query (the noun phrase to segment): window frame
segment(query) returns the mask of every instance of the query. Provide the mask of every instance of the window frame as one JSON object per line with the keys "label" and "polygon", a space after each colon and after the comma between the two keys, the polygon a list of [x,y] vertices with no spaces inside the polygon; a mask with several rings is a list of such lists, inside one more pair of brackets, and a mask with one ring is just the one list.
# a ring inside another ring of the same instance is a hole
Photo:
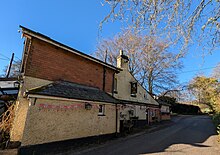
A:
{"label": "window frame", "polygon": [[[98,116],[105,116],[105,105],[104,104],[100,104],[99,107],[98,112]],[[100,112],[100,110],[101,110],[101,111]]]}
{"label": "window frame", "polygon": [[137,89],[138,85],[136,81],[134,82],[130,82],[130,93],[131,97],[136,97],[137,95],[138,89],[137,91],[138,87]]}
{"label": "window frame", "polygon": [[116,76],[114,79],[114,90],[113,90],[116,95],[118,93],[117,88],[118,82]]}
{"label": "window frame", "polygon": [[144,99],[147,100],[148,100],[148,95],[146,94],[144,94]]}

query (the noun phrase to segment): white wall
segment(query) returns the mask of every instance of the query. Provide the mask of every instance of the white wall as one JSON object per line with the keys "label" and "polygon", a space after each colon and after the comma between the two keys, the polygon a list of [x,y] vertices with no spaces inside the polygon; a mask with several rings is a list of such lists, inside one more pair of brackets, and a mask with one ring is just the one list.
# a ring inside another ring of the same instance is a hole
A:
{"label": "white wall", "polygon": [[[149,93],[138,83],[137,84],[137,92],[136,97],[132,97],[131,94],[131,82],[137,82],[137,81],[128,70],[128,63],[130,63],[119,56],[117,59],[117,66],[123,70],[119,72],[119,73],[115,75],[115,77],[117,80],[117,87],[115,90],[118,92],[114,94],[114,97],[121,100],[125,100],[130,101],[149,104],[154,105],[159,105],[159,103],[153,99]],[[134,103],[133,108],[128,106],[125,108],[121,108],[120,111],[120,120],[126,119],[127,121],[129,118],[129,110],[134,110],[134,116],[139,118],[140,119],[146,119],[146,106],[135,105]]]}
{"label": "white wall", "polygon": [[138,82],[137,86],[137,92],[136,97],[131,97],[131,93],[130,95],[131,89],[130,91],[131,87],[130,82],[134,82],[137,80],[127,71],[129,70],[124,70],[117,74],[116,73],[117,85],[117,94],[114,94],[114,97],[118,98],[118,99],[131,101],[145,103],[155,105],[159,105],[149,94]]}

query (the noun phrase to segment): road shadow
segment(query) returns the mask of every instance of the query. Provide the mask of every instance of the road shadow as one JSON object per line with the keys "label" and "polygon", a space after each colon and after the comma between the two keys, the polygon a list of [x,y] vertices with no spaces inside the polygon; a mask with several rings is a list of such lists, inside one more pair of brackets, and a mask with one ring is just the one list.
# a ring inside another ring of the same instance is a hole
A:
{"label": "road shadow", "polygon": [[[145,141],[143,141],[145,146],[137,148],[132,154],[147,154],[151,153],[168,152],[181,152],[185,149],[187,149],[191,147],[189,146],[198,147],[211,147],[211,145],[207,145],[203,144],[209,137],[217,135],[215,128],[210,117],[208,116],[196,116],[194,117],[189,117],[181,120],[171,127],[167,128],[162,131],[159,131],[145,137],[146,138],[150,138]],[[181,146],[183,147],[173,149],[169,149],[176,146],[175,145]],[[158,139],[160,140],[153,140],[153,136],[156,139],[160,138]],[[157,137],[161,135],[161,138]]]}
{"label": "road shadow", "polygon": [[190,149],[195,148],[200,148],[204,149],[212,147],[210,143],[203,143],[212,136],[217,135],[215,128],[210,117],[202,115],[203,116],[181,116],[174,120],[171,126],[149,133],[142,134],[132,137],[122,138],[108,142],[100,146],[95,147],[87,149],[80,149],[79,151],[73,150],[65,153],[68,154],[99,155],[132,155],[160,153],[166,152],[168,154],[179,153],[183,154]]}

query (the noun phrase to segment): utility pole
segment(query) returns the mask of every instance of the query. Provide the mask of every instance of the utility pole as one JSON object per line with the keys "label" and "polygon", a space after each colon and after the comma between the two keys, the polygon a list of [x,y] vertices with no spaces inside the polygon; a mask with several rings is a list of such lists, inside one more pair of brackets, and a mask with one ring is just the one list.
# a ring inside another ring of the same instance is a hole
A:
{"label": "utility pole", "polygon": [[10,63],[7,70],[6,78],[8,78],[10,74],[10,69],[11,71],[12,64],[14,57],[14,53],[12,53],[12,57],[11,58]]}

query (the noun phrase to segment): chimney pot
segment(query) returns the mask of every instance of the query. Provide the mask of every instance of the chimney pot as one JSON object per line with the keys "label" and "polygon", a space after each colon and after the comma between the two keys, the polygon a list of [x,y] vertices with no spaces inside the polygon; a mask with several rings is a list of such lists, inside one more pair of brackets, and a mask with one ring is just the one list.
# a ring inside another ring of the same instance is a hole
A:
{"label": "chimney pot", "polygon": [[117,67],[122,68],[128,70],[129,66],[129,62],[128,64],[129,60],[128,56],[127,56],[123,54],[123,50],[118,51],[121,52],[118,54],[120,54],[117,58]]}
{"label": "chimney pot", "polygon": [[120,50],[120,55],[123,55],[123,50]]}

